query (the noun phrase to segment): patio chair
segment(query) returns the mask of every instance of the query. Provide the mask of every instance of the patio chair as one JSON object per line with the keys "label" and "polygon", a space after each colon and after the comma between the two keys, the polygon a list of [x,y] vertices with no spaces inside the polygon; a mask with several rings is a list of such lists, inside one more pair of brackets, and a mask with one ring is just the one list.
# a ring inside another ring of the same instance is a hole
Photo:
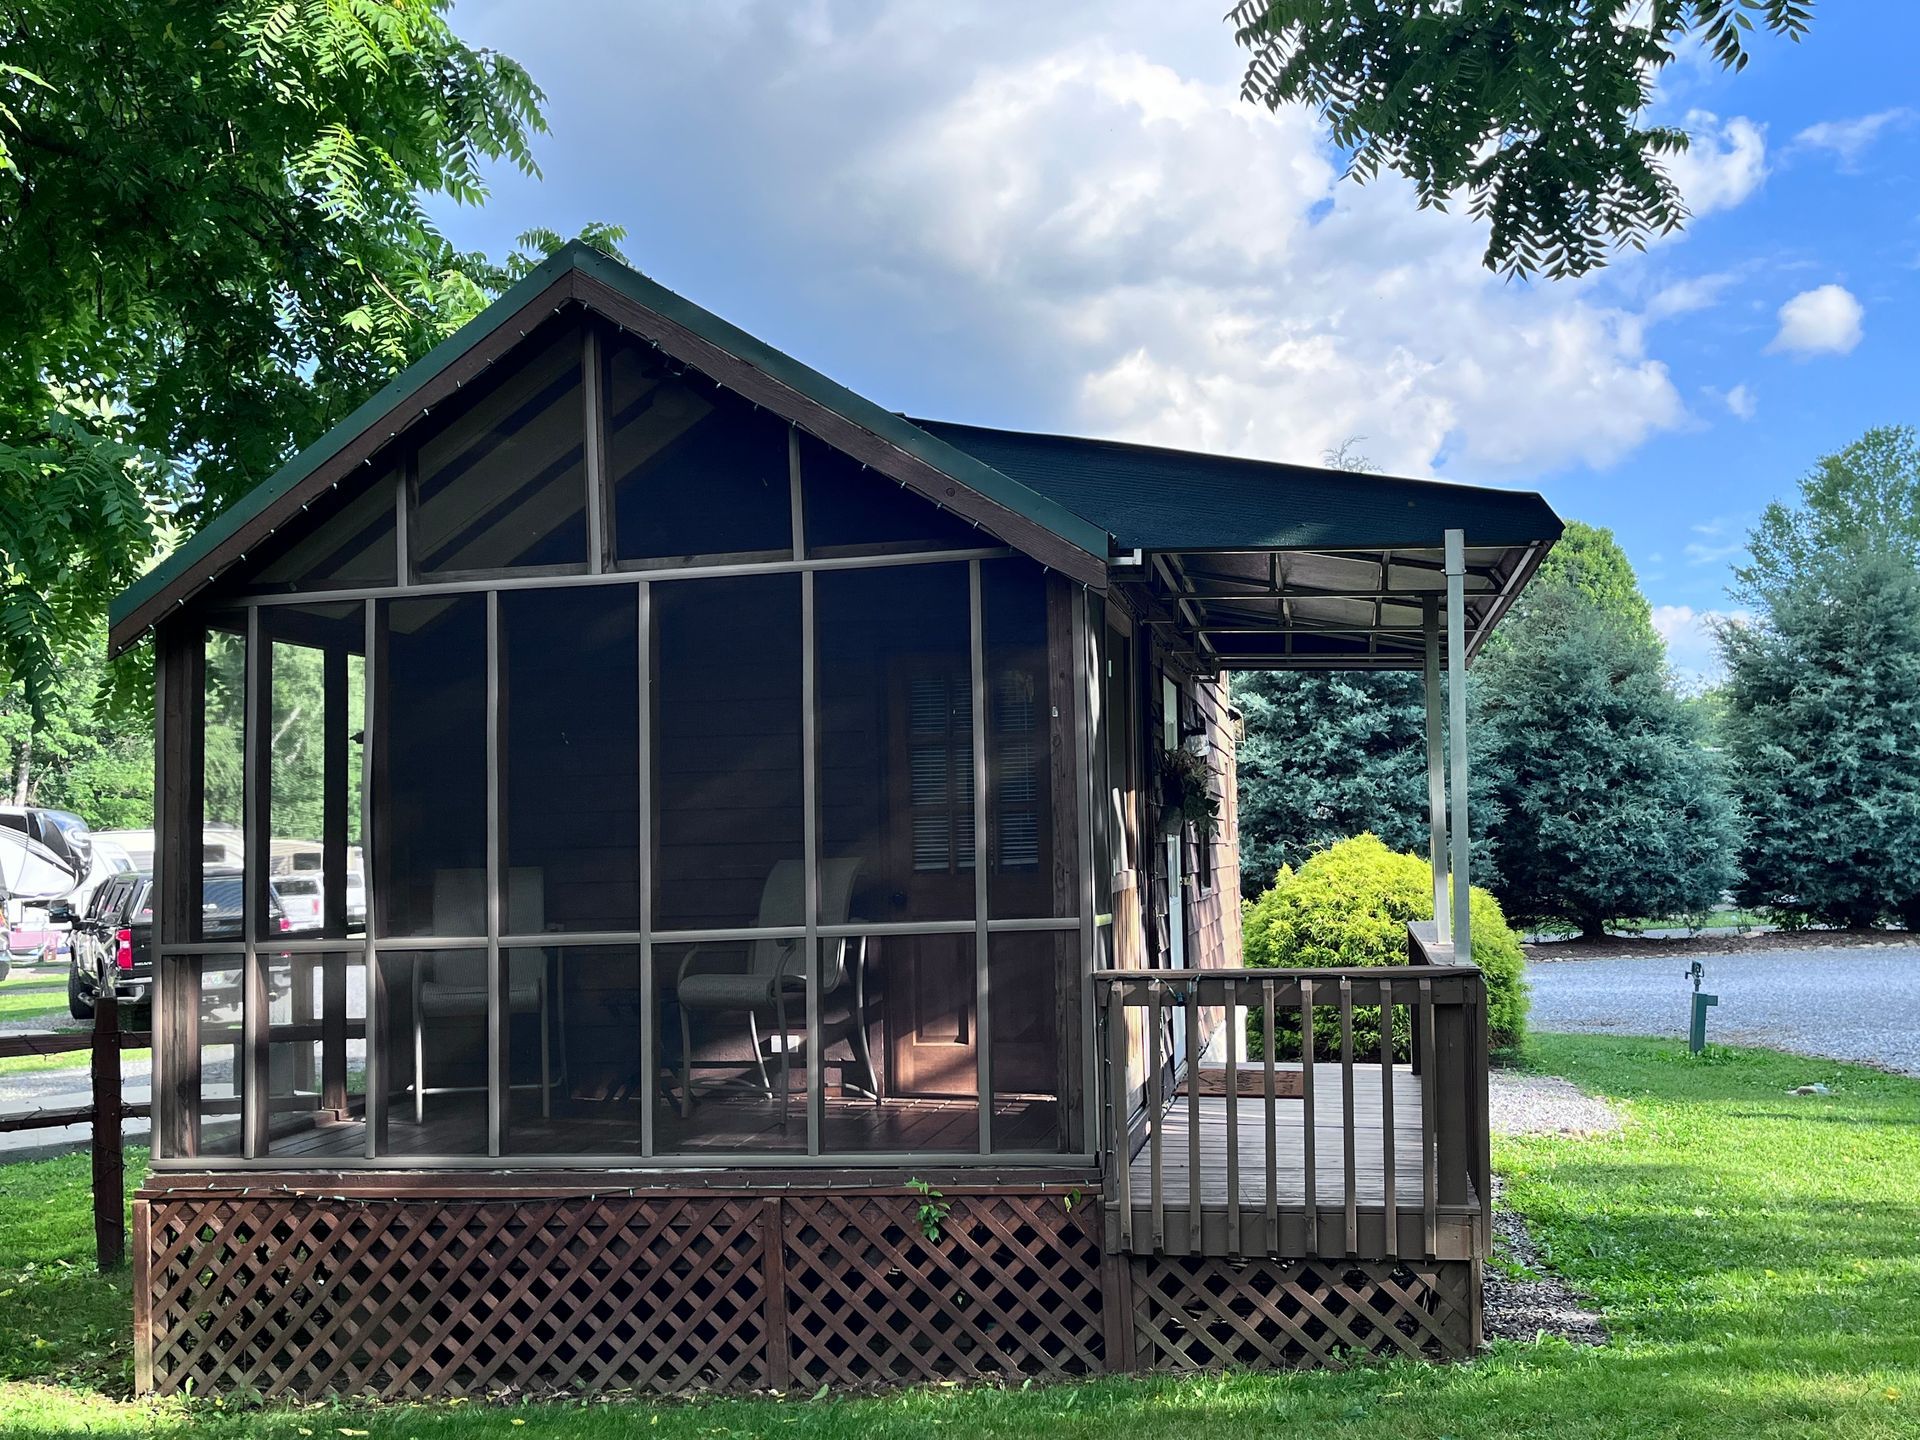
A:
{"label": "patio chair", "polygon": [[[488,1007],[484,965],[476,978],[473,956],[450,957],[433,951],[418,955],[412,968],[411,1005],[414,1074],[413,1093],[416,1124],[424,1121],[424,1098],[429,1094],[473,1093],[485,1086],[429,1086],[426,1082],[425,1020],[485,1019]],[[547,951],[516,950],[508,953],[509,976],[507,998],[509,1014],[539,1014],[541,1117],[551,1117],[552,1073],[548,1014]],[[484,869],[450,869],[435,872],[433,907],[434,934],[450,936],[473,936],[486,934]],[[514,916],[528,916],[527,931],[543,930],[544,880],[540,868],[521,867],[510,870],[508,880]]]}
{"label": "patio chair", "polygon": [[[794,938],[757,940],[745,943],[745,967],[737,969],[740,946],[696,946],[682,959],[675,985],[681,1036],[681,1113],[689,1117],[693,1106],[691,1017],[695,1012],[744,1014],[763,1091],[774,1097],[759,1025],[762,1018],[771,1019],[780,1041],[781,1068],[779,1097],[782,1126],[786,1125],[793,1049],[787,1001],[797,1000],[804,1016],[806,990],[805,941]],[[831,937],[822,940],[821,1000],[851,983],[855,990],[852,1038],[877,1104],[881,1093],[867,1043],[865,1019],[864,937]],[[781,860],[771,870],[761,897],[758,922],[762,926],[792,925],[804,912],[804,863],[798,860]],[[819,922],[824,925],[849,924],[850,902],[862,861],[857,857],[824,860],[820,866]],[[705,968],[731,959],[734,969]]]}

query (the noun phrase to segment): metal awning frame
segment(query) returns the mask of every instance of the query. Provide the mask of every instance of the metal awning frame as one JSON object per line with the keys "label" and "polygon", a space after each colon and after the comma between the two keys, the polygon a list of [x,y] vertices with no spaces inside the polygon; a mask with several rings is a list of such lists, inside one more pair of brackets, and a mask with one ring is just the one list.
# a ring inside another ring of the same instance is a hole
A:
{"label": "metal awning frame", "polygon": [[[1259,669],[1422,670],[1427,642],[1426,604],[1448,597],[1447,541],[1455,535],[1462,559],[1456,582],[1463,615],[1459,635],[1442,636],[1443,656],[1459,647],[1470,662],[1535,570],[1553,542],[1539,539],[1518,544],[1471,545],[1460,531],[1440,535],[1433,546],[1407,550],[1360,546],[1290,549],[1144,552],[1134,573],[1147,581],[1166,607],[1154,620],[1179,634],[1179,648],[1201,672]],[[1129,578],[1130,567],[1115,566],[1114,579]]]}

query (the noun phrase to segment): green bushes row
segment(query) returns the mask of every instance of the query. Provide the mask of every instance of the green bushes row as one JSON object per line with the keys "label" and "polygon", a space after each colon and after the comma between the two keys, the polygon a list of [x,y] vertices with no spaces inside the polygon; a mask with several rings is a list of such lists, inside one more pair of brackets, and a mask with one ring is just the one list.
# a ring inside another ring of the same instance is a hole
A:
{"label": "green bushes row", "polygon": [[[1285,968],[1381,967],[1408,964],[1407,924],[1433,918],[1432,867],[1420,856],[1395,853],[1370,833],[1340,842],[1312,856],[1296,870],[1283,868],[1267,891],[1244,903],[1244,953],[1247,966]],[[1475,886],[1470,892],[1472,960],[1484,973],[1488,996],[1489,1044],[1495,1048],[1516,1047],[1524,1036],[1528,1000],[1522,981],[1524,958],[1520,942],[1492,896]],[[1338,1057],[1340,1034],[1338,1009],[1315,1007],[1315,1053],[1324,1060]],[[1354,1053],[1376,1055],[1379,1044],[1379,1007],[1354,1008]],[[1276,1047],[1281,1058],[1299,1058],[1299,1018],[1290,1016],[1291,1032],[1276,1024]],[[1406,1010],[1396,1012],[1395,1051],[1403,1059],[1411,1052]],[[1250,1054],[1261,1055],[1263,1042],[1259,1016],[1249,1015]]]}

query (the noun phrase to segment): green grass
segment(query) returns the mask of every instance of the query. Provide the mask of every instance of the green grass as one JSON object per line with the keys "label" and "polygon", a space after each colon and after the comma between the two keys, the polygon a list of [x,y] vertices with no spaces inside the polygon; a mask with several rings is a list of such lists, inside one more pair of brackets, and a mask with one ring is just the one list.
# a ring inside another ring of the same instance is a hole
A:
{"label": "green grass", "polygon": [[74,1025],[68,1010],[64,973],[57,979],[11,977],[0,985],[0,1021],[23,1022],[44,1020],[51,1024],[58,1022],[63,1025]]}
{"label": "green grass", "polygon": [[[56,1070],[88,1071],[90,1064],[90,1053],[87,1049],[47,1055],[0,1057],[0,1080],[12,1076]],[[151,1051],[146,1049],[123,1049],[123,1062],[145,1062],[151,1059]],[[79,1088],[87,1088],[84,1082]]]}
{"label": "green grass", "polygon": [[[1633,1123],[1619,1137],[1504,1142],[1496,1157],[1551,1260],[1599,1299],[1616,1341],[1591,1352],[1553,1341],[1501,1346],[1471,1366],[1394,1365],[1339,1374],[1206,1376],[1003,1390],[935,1388],[878,1398],[650,1404],[273,1407],[135,1404],[111,1397],[124,1386],[124,1347],[101,1359],[104,1332],[124,1321],[125,1287],[46,1267],[86,1259],[84,1160],[11,1168],[0,1175],[0,1255],[26,1245],[41,1268],[31,1279],[37,1343],[0,1349],[7,1375],[47,1377],[0,1385],[0,1436],[323,1437],[364,1433],[375,1440],[526,1436],[605,1437],[966,1437],[1332,1437],[1336,1440],[1440,1440],[1446,1436],[1597,1440],[1615,1437],[1882,1440],[1920,1436],[1920,1083],[1826,1062],[1723,1049],[1691,1062],[1678,1045],[1606,1037],[1543,1037],[1527,1051],[1531,1062],[1626,1101]],[[1834,1089],[1828,1097],[1788,1098],[1788,1087],[1818,1078]],[[0,1329],[22,1323],[0,1308]]]}

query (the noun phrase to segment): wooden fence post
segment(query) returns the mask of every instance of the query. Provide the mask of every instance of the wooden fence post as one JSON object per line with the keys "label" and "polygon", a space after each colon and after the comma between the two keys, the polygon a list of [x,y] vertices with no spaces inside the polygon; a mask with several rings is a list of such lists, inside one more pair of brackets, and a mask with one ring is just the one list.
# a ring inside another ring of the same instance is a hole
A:
{"label": "wooden fence post", "polygon": [[92,1096],[92,1181],[94,1217],[98,1263],[103,1271],[119,1267],[126,1255],[122,1091],[122,1050],[117,1000],[108,988],[96,998],[91,1064]]}

